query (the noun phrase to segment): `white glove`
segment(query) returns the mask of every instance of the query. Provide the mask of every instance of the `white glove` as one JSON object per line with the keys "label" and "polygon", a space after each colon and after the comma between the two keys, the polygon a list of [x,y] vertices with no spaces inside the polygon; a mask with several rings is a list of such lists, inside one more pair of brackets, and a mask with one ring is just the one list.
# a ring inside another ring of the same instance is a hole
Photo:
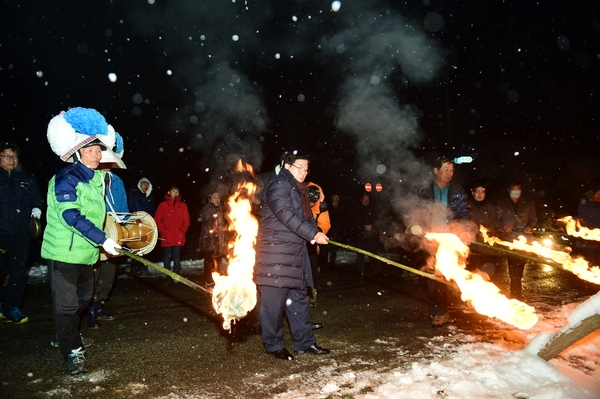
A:
{"label": "white glove", "polygon": [[31,216],[37,219],[40,219],[41,217],[41,213],[42,213],[40,209],[38,208],[33,208],[31,214]]}
{"label": "white glove", "polygon": [[420,236],[424,235],[424,232],[421,226],[417,225],[415,225],[410,228],[411,233],[416,236]]}
{"label": "white glove", "polygon": [[108,254],[113,255],[119,255],[121,254],[114,249],[118,248],[121,249],[122,247],[113,240],[110,238],[106,238],[105,242],[102,245],[103,248]]}

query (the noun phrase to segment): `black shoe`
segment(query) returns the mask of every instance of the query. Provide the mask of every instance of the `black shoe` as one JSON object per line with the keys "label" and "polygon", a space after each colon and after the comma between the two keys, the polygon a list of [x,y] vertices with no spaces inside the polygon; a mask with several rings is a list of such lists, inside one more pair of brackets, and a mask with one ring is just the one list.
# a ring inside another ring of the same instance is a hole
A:
{"label": "black shoe", "polygon": [[311,353],[317,355],[322,355],[329,354],[330,350],[321,347],[316,344],[313,344],[313,345],[306,349],[301,351],[295,351],[296,356],[297,355],[302,355],[306,353]]}
{"label": "black shoe", "polygon": [[70,354],[68,355],[67,360],[68,373],[71,375],[76,375],[81,374],[86,372],[85,368],[86,362],[85,356],[86,352],[84,348],[80,347],[72,350]]}
{"label": "black shoe", "polygon": [[92,307],[89,307],[88,312],[86,317],[86,321],[89,329],[95,330],[100,328],[100,324],[97,317],[97,310],[94,306],[90,306]]}
{"label": "black shoe", "polygon": [[314,330],[319,329],[324,327],[323,323],[319,323],[311,322],[311,326],[312,330]]}
{"label": "black shoe", "polygon": [[104,301],[98,301],[94,306],[96,310],[96,316],[97,320],[104,321],[113,321],[115,318],[115,316],[106,312],[103,307]]}
{"label": "black shoe", "polygon": [[268,353],[279,359],[288,360],[293,360],[294,358],[294,356],[285,348],[272,352],[266,352]]}

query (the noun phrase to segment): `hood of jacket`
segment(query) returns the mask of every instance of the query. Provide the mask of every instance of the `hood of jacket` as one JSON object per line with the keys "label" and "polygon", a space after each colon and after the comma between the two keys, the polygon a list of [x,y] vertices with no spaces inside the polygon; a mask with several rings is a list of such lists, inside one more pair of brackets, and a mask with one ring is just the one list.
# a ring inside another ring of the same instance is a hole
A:
{"label": "hood of jacket", "polygon": [[145,194],[147,198],[149,196],[150,196],[153,189],[152,183],[147,179],[148,178],[143,177],[138,181],[137,188],[141,191],[139,192],[143,192],[141,188],[141,183],[143,182],[147,182],[149,185],[149,187]]}

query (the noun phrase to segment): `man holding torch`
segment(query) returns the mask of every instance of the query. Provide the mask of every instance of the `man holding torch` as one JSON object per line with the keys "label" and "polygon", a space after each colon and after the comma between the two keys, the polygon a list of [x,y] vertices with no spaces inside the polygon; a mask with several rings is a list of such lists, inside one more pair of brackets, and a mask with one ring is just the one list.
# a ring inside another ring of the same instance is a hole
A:
{"label": "man holding torch", "polygon": [[[407,225],[411,234],[422,237],[426,231],[439,232],[449,232],[451,225],[461,220],[470,220],[471,214],[467,201],[467,195],[464,189],[458,185],[451,182],[454,172],[454,161],[444,157],[440,157],[436,159],[433,169],[434,181],[422,187],[414,187],[409,194],[416,202],[420,217],[414,212]],[[427,282],[428,304],[433,326],[438,327],[451,322],[444,303],[446,287],[441,283],[428,278]],[[433,258],[430,254],[426,262],[428,268],[433,272]]]}

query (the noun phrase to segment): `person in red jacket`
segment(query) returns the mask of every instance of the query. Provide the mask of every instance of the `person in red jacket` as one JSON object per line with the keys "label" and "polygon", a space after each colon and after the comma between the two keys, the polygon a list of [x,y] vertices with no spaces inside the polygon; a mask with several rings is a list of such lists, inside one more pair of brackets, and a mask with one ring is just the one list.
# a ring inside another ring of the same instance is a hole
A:
{"label": "person in red jacket", "polygon": [[[190,219],[187,204],[182,201],[180,195],[179,187],[173,184],[166,194],[164,201],[160,203],[155,214],[155,219],[161,238],[161,246],[163,249],[163,264],[165,268],[169,269],[178,274],[180,273],[181,253],[181,249],[186,240],[186,233],[190,224]],[[173,267],[171,270],[171,259],[173,262]]]}

